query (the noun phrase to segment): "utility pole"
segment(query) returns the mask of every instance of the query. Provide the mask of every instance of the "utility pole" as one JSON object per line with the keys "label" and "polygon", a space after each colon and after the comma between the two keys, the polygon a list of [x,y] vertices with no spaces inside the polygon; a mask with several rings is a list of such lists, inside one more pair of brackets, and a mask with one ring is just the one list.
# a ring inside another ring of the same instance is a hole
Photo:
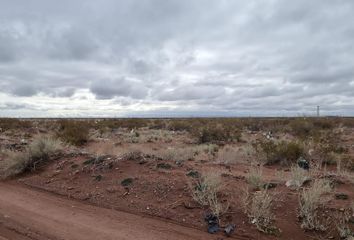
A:
{"label": "utility pole", "polygon": [[320,117],[320,106],[317,106],[317,117]]}

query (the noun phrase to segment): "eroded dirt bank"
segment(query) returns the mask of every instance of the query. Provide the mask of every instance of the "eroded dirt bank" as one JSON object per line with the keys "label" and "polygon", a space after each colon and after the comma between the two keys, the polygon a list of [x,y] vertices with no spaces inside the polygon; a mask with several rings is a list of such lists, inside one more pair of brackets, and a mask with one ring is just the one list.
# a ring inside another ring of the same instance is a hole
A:
{"label": "eroded dirt bank", "polygon": [[14,183],[0,183],[0,239],[36,239],[43,240],[41,239],[92,240],[103,239],[107,240],[112,239],[144,239],[148,240],[157,239],[216,239],[206,233],[195,229],[185,227],[170,223],[122,212],[105,209],[85,204],[56,196],[49,193],[41,192],[18,185]]}

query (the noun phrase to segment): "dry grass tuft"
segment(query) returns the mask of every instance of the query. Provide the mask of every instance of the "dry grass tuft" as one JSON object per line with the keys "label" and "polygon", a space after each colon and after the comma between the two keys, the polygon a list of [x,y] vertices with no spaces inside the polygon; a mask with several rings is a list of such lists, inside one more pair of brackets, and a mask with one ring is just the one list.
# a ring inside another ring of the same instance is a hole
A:
{"label": "dry grass tuft", "polygon": [[263,183],[263,173],[262,166],[260,166],[252,165],[246,178],[248,183],[254,188],[252,189],[259,189],[262,187]]}
{"label": "dry grass tuft", "polygon": [[245,213],[247,214],[251,222],[251,223],[255,224],[258,230],[270,234],[276,234],[280,231],[273,225],[274,215],[272,210],[274,199],[274,194],[270,194],[268,190],[264,190],[253,192],[255,193],[250,193],[248,189],[243,191],[241,202]]}
{"label": "dry grass tuft", "polygon": [[218,199],[218,194],[222,186],[221,181],[220,173],[216,172],[206,172],[199,178],[195,184],[190,184],[193,199],[201,205],[204,206],[208,206],[210,210],[214,215],[218,217],[222,214],[227,211],[228,207],[221,203],[219,197]]}
{"label": "dry grass tuft", "polygon": [[61,143],[57,140],[52,138],[39,136],[34,139],[34,140],[24,152],[8,152],[7,157],[5,161],[0,162],[2,166],[0,166],[1,172],[0,174],[2,178],[6,178],[14,176],[29,170],[34,170],[49,160],[51,154],[56,152],[61,149]]}
{"label": "dry grass tuft", "polygon": [[298,189],[303,186],[304,183],[310,179],[308,171],[305,170],[301,168],[297,165],[295,165],[291,167],[290,174],[290,180],[289,178],[290,183],[293,188]]}
{"label": "dry grass tuft", "polygon": [[320,218],[320,211],[323,204],[327,202],[328,198],[324,197],[324,193],[325,194],[331,191],[331,186],[329,181],[325,179],[316,179],[311,187],[307,189],[302,189],[304,190],[300,193],[299,202],[299,216],[302,222],[301,225],[302,228],[312,230],[322,230],[322,231],[326,230],[326,226]]}

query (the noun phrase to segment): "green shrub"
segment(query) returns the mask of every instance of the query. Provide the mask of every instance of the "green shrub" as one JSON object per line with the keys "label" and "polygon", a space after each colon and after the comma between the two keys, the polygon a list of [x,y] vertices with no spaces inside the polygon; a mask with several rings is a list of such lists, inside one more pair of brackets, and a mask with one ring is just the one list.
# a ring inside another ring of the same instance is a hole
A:
{"label": "green shrub", "polygon": [[89,137],[89,126],[86,122],[82,121],[72,121],[69,120],[65,121],[61,121],[58,135],[63,141],[77,146],[85,144],[88,141]]}
{"label": "green shrub", "polygon": [[221,143],[226,142],[239,141],[241,136],[239,131],[237,128],[229,126],[224,126],[216,124],[208,124],[208,125],[200,127],[194,130],[192,133],[198,140],[199,144],[206,143]]}
{"label": "green shrub", "polygon": [[299,157],[304,155],[304,150],[302,146],[302,145],[297,142],[293,142],[280,141],[282,142],[277,143],[273,141],[263,141],[259,142],[255,145],[256,151],[262,155],[263,155],[265,162],[265,164],[270,165],[278,163],[280,163],[284,165],[291,165],[289,164],[296,162]]}

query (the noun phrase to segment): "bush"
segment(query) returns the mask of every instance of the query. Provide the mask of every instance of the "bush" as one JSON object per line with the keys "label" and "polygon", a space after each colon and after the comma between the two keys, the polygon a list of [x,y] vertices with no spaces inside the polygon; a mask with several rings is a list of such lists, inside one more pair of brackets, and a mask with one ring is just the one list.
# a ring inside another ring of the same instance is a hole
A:
{"label": "bush", "polygon": [[323,179],[317,179],[310,188],[304,189],[300,195],[299,200],[299,216],[302,222],[301,225],[302,228],[312,230],[322,230],[323,232],[327,228],[321,220],[320,215],[321,206],[329,199],[324,198],[323,195],[331,191],[330,181]]}
{"label": "bush", "polygon": [[197,181],[195,184],[190,185],[191,190],[193,199],[197,202],[202,206],[208,206],[210,210],[214,215],[218,217],[227,210],[228,206],[224,206],[219,200],[217,195],[220,190],[221,186],[221,179],[219,173],[212,172],[208,172],[203,174]]}
{"label": "bush", "polygon": [[273,141],[267,141],[261,141],[255,144],[254,147],[255,147],[257,152],[261,154],[265,161],[265,164],[270,165],[278,163],[280,163],[284,165],[289,165],[292,163],[296,162],[298,158],[304,155],[304,150],[302,146],[297,142],[292,142],[294,141],[289,142],[283,141],[277,143]]}
{"label": "bush", "polygon": [[258,230],[270,234],[278,234],[279,230],[273,225],[274,215],[272,211],[273,204],[274,200],[274,196],[269,193],[268,190],[257,191],[251,194],[248,190],[244,192],[242,201],[243,205],[244,211],[250,219],[251,223],[255,224]]}
{"label": "bush", "polygon": [[226,142],[239,141],[241,136],[239,131],[237,128],[229,126],[224,126],[215,124],[208,124],[210,125],[203,126],[196,129],[191,133],[196,137],[197,137],[198,141],[200,144],[205,143],[222,143]]}
{"label": "bush", "polygon": [[255,189],[260,189],[262,187],[263,183],[262,171],[262,167],[261,166],[259,167],[255,166],[251,166],[251,169],[250,169],[248,174],[246,178],[247,178],[247,182]]}
{"label": "bush", "polygon": [[17,119],[15,118],[1,118],[0,121],[0,129],[3,131],[13,129],[20,129],[31,128],[32,126],[32,122],[30,121]]}
{"label": "bush", "polygon": [[306,181],[310,179],[308,172],[308,171],[305,170],[301,168],[297,165],[295,165],[291,167],[290,174],[290,178],[289,180],[291,184],[289,185],[297,189],[299,189]]}
{"label": "bush", "polygon": [[9,152],[7,160],[1,162],[2,166],[1,167],[1,174],[2,178],[6,178],[17,175],[26,171],[35,170],[43,164],[44,164],[50,159],[50,155],[60,150],[61,146],[60,142],[54,139],[46,137],[37,137],[29,146],[24,152]]}
{"label": "bush", "polygon": [[68,121],[64,121],[60,122],[60,126],[58,136],[65,142],[75,145],[79,146],[84,144],[88,141],[89,137],[89,126],[86,122],[82,121],[72,121],[66,120]]}

